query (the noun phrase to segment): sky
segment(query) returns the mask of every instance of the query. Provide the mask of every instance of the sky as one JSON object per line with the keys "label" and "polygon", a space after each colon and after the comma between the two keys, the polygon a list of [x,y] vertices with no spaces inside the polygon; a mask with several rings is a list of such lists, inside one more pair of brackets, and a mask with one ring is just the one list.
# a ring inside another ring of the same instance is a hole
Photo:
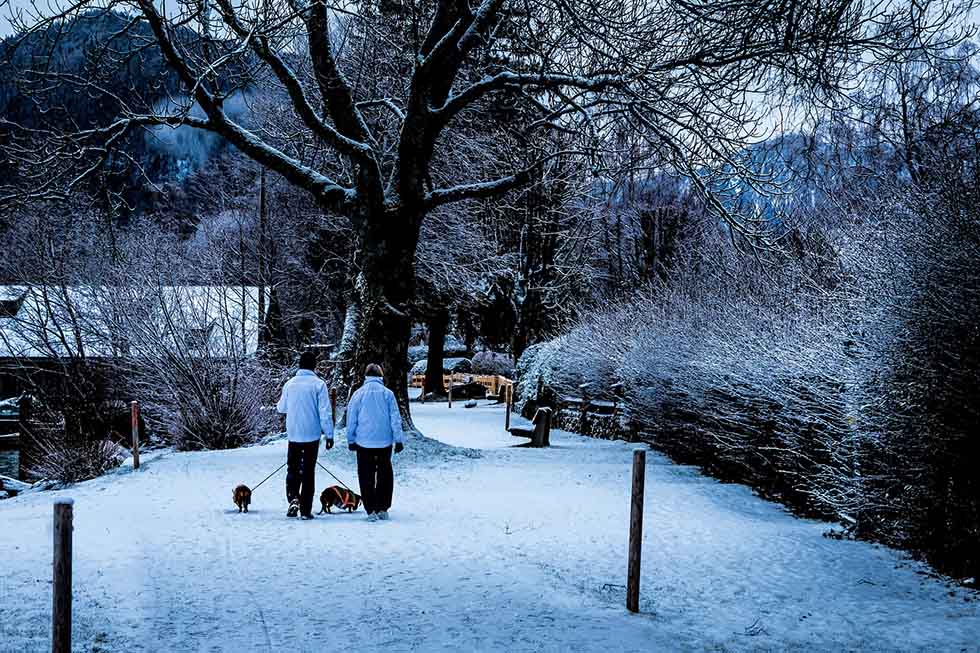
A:
{"label": "sky", "polygon": [[[31,0],[0,0],[0,38],[6,37],[11,35],[13,31],[10,18],[14,14],[19,11],[30,9],[32,5]],[[35,0],[39,8],[47,6],[47,0]]]}

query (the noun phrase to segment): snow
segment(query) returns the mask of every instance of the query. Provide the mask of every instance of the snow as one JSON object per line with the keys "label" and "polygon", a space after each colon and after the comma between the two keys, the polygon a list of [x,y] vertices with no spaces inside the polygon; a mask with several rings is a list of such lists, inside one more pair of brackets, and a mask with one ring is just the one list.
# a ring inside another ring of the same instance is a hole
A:
{"label": "snow", "polygon": [[[624,607],[631,445],[554,432],[549,450],[507,447],[517,439],[503,433],[503,407],[483,402],[474,410],[442,403],[412,404],[417,426],[434,439],[414,438],[397,458],[395,499],[390,522],[366,523],[362,512],[321,517],[312,522],[286,521],[282,472],[256,490],[249,515],[236,513],[230,490],[240,482],[254,484],[284,461],[285,442],[223,452],[167,453],[146,459],[138,473],[125,466],[106,477],[74,486],[74,628],[77,650],[140,651],[504,650],[508,651],[803,650],[978,650],[980,615],[975,595],[925,574],[928,569],[885,547],[822,537],[827,524],[795,518],[741,486],[721,484],[651,452],[647,457],[641,614],[631,616]],[[52,502],[68,491],[29,493],[0,503],[0,652],[31,651],[49,648]],[[340,440],[320,461],[347,484],[354,483],[354,458]],[[320,471],[318,489],[335,483]]]}

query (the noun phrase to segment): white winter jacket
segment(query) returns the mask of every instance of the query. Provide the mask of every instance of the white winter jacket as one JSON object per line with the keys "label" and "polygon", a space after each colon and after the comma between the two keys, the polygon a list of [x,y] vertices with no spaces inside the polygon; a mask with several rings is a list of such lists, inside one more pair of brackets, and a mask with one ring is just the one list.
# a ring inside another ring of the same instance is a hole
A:
{"label": "white winter jacket", "polygon": [[383,385],[381,377],[368,376],[361,388],[352,395],[347,408],[347,439],[349,444],[356,444],[365,448],[382,448],[390,446],[394,443],[403,443],[404,439],[401,423],[401,417],[394,393]]}
{"label": "white winter jacket", "polygon": [[282,394],[277,406],[277,411],[286,415],[286,422],[288,439],[293,442],[312,442],[320,440],[321,432],[329,439],[333,438],[333,427],[331,405],[326,383],[310,370],[300,369],[283,387]]}

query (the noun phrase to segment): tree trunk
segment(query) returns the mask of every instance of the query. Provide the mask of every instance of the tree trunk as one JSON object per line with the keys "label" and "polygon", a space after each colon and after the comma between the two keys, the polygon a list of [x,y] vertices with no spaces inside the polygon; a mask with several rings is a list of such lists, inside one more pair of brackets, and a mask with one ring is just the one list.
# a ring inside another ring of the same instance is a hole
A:
{"label": "tree trunk", "polygon": [[[355,289],[347,293],[347,304],[345,311],[344,325],[340,343],[334,355],[334,359],[337,363],[332,372],[331,386],[337,391],[338,402],[342,405],[346,405],[352,388],[353,363],[355,358],[360,337],[361,315],[359,294],[357,288],[363,284],[362,278],[358,277],[354,283]],[[345,414],[341,420],[341,424],[345,423]]]}
{"label": "tree trunk", "polygon": [[444,395],[445,390],[443,379],[443,368],[444,346],[449,320],[448,310],[444,308],[439,308],[430,315],[428,322],[428,329],[429,333],[428,342],[427,364],[423,392],[427,393],[432,392]]}
{"label": "tree trunk", "polygon": [[381,220],[366,220],[362,231],[360,247],[361,271],[357,291],[358,314],[356,342],[348,376],[355,389],[363,382],[365,367],[371,363],[380,364],[384,371],[385,384],[394,392],[399,404],[405,427],[413,429],[408,400],[408,343],[410,338],[412,321],[410,310],[415,294],[415,256],[418,237],[418,221],[409,216],[394,213]]}

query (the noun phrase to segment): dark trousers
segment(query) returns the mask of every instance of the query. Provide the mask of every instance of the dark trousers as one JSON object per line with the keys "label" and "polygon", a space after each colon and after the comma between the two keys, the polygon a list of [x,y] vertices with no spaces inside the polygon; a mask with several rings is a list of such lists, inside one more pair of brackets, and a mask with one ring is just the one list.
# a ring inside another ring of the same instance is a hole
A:
{"label": "dark trousers", "polygon": [[310,515],[312,511],[312,506],[315,493],[315,470],[318,452],[319,442],[300,443],[290,441],[288,445],[287,462],[286,493],[288,501],[299,500],[301,514]]}
{"label": "dark trousers", "polygon": [[358,475],[362,499],[367,514],[388,510],[391,506],[393,491],[392,446],[382,448],[357,448],[357,457]]}

